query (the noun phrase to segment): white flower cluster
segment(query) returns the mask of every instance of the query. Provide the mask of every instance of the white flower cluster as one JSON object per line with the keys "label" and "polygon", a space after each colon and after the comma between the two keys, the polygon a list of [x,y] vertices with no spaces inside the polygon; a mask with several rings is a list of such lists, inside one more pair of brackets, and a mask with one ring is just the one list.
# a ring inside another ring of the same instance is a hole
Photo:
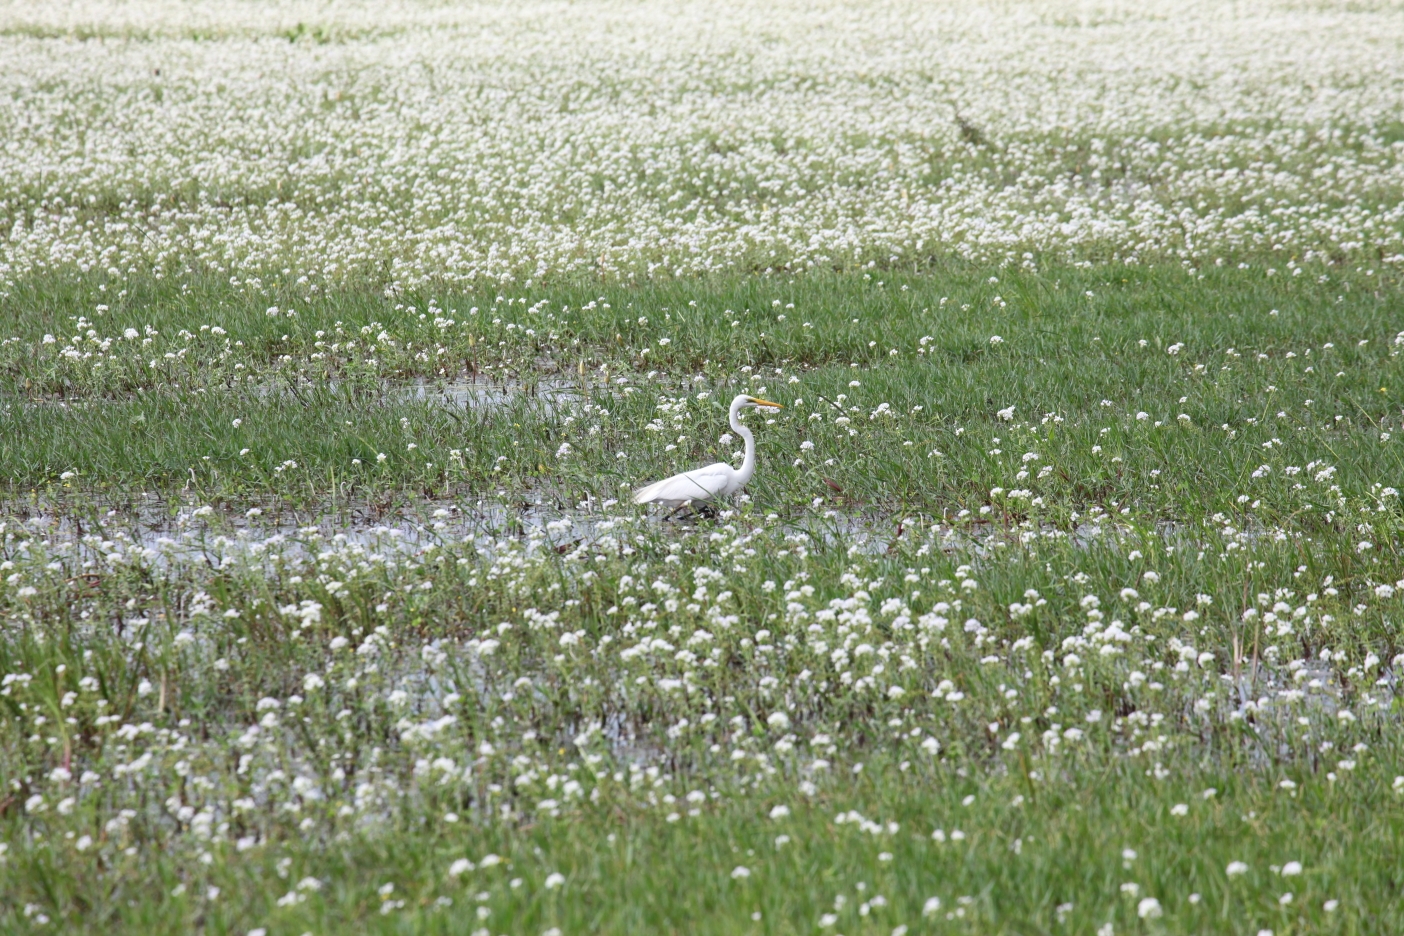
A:
{"label": "white flower cluster", "polygon": [[[432,281],[521,281],[568,274],[673,275],[771,268],[850,268],[951,254],[983,262],[1167,258],[1202,263],[1251,254],[1279,257],[1284,266],[1341,256],[1402,257],[1404,170],[1393,138],[1404,57],[1381,53],[1378,37],[1400,34],[1404,13],[1388,6],[1344,13],[1287,3],[1004,8],[889,1],[857,8],[835,2],[717,3],[704,9],[600,3],[553,10],[377,4],[191,5],[174,1],[80,2],[0,6],[0,129],[0,286],[49,271],[177,276],[196,268],[260,288],[297,283],[311,291],[351,279],[376,278],[391,288]],[[70,41],[71,30],[129,41]]]}

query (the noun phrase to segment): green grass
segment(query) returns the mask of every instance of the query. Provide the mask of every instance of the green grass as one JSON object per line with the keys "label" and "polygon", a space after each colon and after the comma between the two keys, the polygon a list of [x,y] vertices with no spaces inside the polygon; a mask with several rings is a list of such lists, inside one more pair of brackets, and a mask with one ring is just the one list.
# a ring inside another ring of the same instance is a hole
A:
{"label": "green grass", "polygon": [[[1263,270],[1094,267],[1022,272],[955,267],[839,277],[548,286],[498,301],[496,294],[253,296],[215,281],[136,281],[99,316],[99,280],[21,283],[0,364],[0,616],[1,926],[80,932],[540,932],[989,933],[1387,933],[1399,931],[1400,812],[1401,514],[1398,282],[1361,270],[1267,276]],[[713,520],[666,525],[614,500],[629,486],[718,457],[730,395],[762,391],[787,409],[752,414],[762,465],[748,495]],[[463,408],[405,394],[474,379],[509,385],[501,405]],[[453,861],[492,853],[506,863],[450,875]],[[77,333],[79,361],[57,353]]]}
{"label": "green grass", "polygon": [[[855,277],[542,291],[527,306],[488,295],[389,300],[356,294],[299,308],[295,319],[267,316],[268,302],[202,283],[188,293],[154,281],[81,329],[59,323],[84,307],[77,286],[56,306],[23,319],[24,331],[0,351],[8,405],[1,414],[0,473],[14,492],[43,489],[68,470],[104,490],[194,489],[211,498],[276,493],[307,505],[347,484],[363,492],[407,491],[436,496],[513,482],[575,501],[716,456],[726,400],[736,390],[761,388],[791,407],[760,435],[764,466],[755,491],[769,505],[796,507],[826,493],[826,477],[863,504],[931,510],[977,506],[994,486],[1030,488],[1054,505],[1116,502],[1150,516],[1185,519],[1187,500],[1211,491],[1224,511],[1244,492],[1270,517],[1293,516],[1306,506],[1280,468],[1324,460],[1337,466],[1343,486],[1398,476],[1401,375],[1390,312],[1398,287],[1359,275],[1273,279],[1256,271],[1137,269],[1030,273],[950,270],[934,276]],[[547,375],[609,411],[582,415],[577,405],[541,406],[520,393],[504,407],[467,412],[407,399],[397,384],[482,379],[529,388]],[[102,365],[65,359],[42,335],[84,333],[97,333],[79,344],[91,353],[101,338],[118,336]],[[694,399],[665,432],[645,432],[660,394],[688,395]],[[1056,469],[1052,479],[1022,485],[1015,476],[1027,450]],[[157,331],[149,346],[119,338],[126,328]],[[801,466],[791,465],[805,440],[817,446]],[[1265,480],[1250,477],[1262,463],[1279,469]],[[555,456],[563,440],[576,450],[567,460]],[[621,375],[639,392],[620,393]]]}
{"label": "green grass", "polygon": [[[1354,808],[1334,822],[1302,820],[1333,809],[1327,797],[1305,801],[1283,797],[1266,784],[1203,772],[1177,779],[1148,796],[1136,771],[1111,769],[1084,786],[1060,785],[1018,806],[1009,805],[1025,786],[1007,781],[978,786],[947,772],[891,770],[881,782],[839,783],[782,820],[769,820],[755,801],[724,799],[671,824],[628,799],[586,807],[576,820],[549,820],[514,829],[448,828],[406,823],[354,846],[290,841],[285,869],[265,856],[198,872],[158,855],[143,870],[144,888],[167,890],[186,880],[186,894],[133,908],[120,906],[124,887],[90,911],[126,920],[131,927],[175,932],[202,925],[211,932],[238,932],[250,922],[272,923],[272,932],[461,932],[485,925],[506,931],[536,933],[557,925],[566,931],[803,933],[817,931],[822,913],[835,912],[838,931],[886,933],[904,922],[913,930],[969,932],[1087,932],[1112,921],[1118,931],[1252,932],[1267,928],[1314,932],[1386,932],[1399,922],[1387,908],[1373,921],[1320,909],[1333,896],[1346,906],[1371,907],[1397,883],[1398,825],[1368,820],[1367,813],[1398,806],[1386,784],[1367,780],[1349,796]],[[834,814],[858,805],[899,831],[874,835],[833,823]],[[509,863],[452,877],[443,870],[465,854],[477,859],[491,852]],[[326,883],[303,903],[279,908],[273,901],[310,875]],[[1141,924],[1135,908],[1145,893],[1158,894],[1170,924]],[[1317,858],[1309,873],[1284,880],[1269,869],[1305,853]],[[248,900],[233,909],[194,896],[212,884]],[[389,882],[406,907],[382,918],[378,889]],[[1229,860],[1244,860],[1252,870],[1241,878],[1224,877]],[[933,828],[967,833],[961,842],[933,842]],[[1191,804],[1188,817],[1170,815],[1166,797]],[[548,891],[543,882],[557,870],[567,876],[564,888]],[[931,897],[940,897],[940,910],[924,918],[922,910]],[[974,805],[962,806],[959,790],[979,791]],[[860,907],[877,896],[887,903],[864,914]],[[1140,883],[1139,897],[1120,891],[1126,882]],[[1208,782],[1220,791],[1212,801],[1201,796]],[[1369,850],[1374,861],[1351,858],[1355,849]],[[752,871],[746,879],[730,877],[737,865]],[[1276,897],[1291,890],[1293,905],[1282,907]],[[477,919],[476,906],[490,908],[486,922]],[[76,888],[64,897],[88,898]]]}

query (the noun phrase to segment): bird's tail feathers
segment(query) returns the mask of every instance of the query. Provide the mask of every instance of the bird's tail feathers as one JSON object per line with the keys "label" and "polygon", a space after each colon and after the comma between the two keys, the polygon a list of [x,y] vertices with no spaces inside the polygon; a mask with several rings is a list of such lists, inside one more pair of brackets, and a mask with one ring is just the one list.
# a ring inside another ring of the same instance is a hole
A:
{"label": "bird's tail feathers", "polygon": [[636,504],[642,504],[650,502],[655,499],[656,492],[661,486],[663,482],[655,482],[635,490],[632,495],[632,501]]}

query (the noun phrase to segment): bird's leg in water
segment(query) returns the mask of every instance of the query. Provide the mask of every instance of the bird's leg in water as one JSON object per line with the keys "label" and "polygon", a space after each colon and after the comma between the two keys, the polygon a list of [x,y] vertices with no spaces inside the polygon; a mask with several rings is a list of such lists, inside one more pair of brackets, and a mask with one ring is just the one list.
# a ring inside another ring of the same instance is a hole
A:
{"label": "bird's leg in water", "polygon": [[709,501],[683,503],[663,517],[663,521],[686,521],[698,518],[717,519],[719,514],[715,506]]}
{"label": "bird's leg in water", "polygon": [[[692,502],[684,502],[670,511],[662,518],[663,522],[668,522],[677,519],[684,519],[691,514]],[[678,516],[683,510],[689,510],[689,515]]]}

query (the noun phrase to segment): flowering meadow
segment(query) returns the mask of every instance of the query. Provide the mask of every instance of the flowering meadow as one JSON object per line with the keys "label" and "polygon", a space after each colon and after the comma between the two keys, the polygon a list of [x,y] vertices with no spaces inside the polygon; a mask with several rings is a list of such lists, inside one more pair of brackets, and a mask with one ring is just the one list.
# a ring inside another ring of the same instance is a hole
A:
{"label": "flowering meadow", "polygon": [[178,278],[195,268],[256,290],[290,284],[312,295],[367,277],[387,286],[543,281],[577,274],[614,279],[925,263],[935,256],[1004,264],[1092,261],[1208,263],[1253,253],[1299,263],[1364,256],[1402,262],[1404,11],[1392,3],[925,3],[593,3],[237,2],[199,5],[171,0],[8,0],[0,5],[0,215],[8,221],[0,270],[3,289],[55,270]]}
{"label": "flowering meadow", "polygon": [[[1404,510],[1403,9],[1380,4],[770,4],[0,3],[0,651],[0,926],[5,932],[555,936],[598,932],[756,934],[1389,934],[1404,931]],[[725,409],[743,391],[784,405],[748,412],[760,466],[747,492],[705,515],[666,520],[629,502],[639,484],[741,453]]]}

